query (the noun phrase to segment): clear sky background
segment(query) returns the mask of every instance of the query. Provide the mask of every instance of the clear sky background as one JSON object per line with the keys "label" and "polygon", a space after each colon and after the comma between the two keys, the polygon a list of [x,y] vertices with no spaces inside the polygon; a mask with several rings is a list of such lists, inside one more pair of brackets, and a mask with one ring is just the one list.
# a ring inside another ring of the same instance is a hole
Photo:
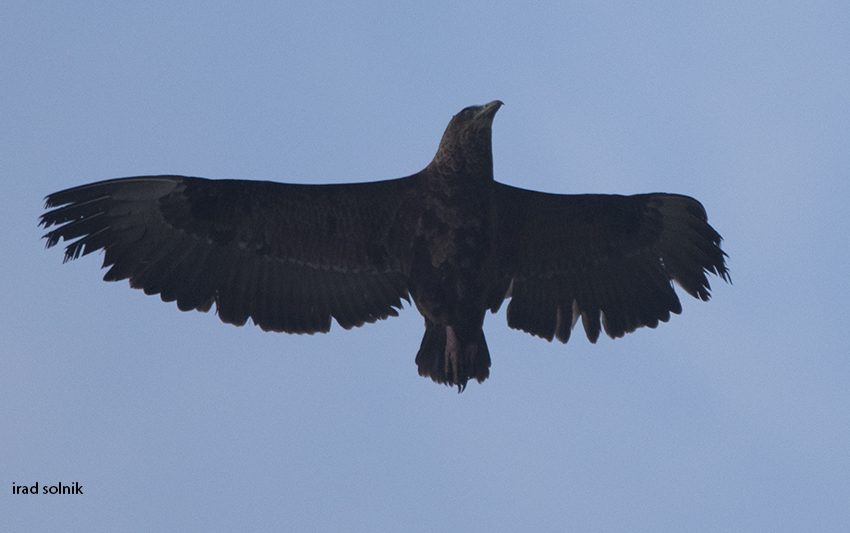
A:
{"label": "clear sky background", "polygon": [[[770,2],[427,2],[51,2],[5,0],[0,8],[0,247],[4,251],[0,287],[0,510],[4,529],[13,530],[152,531],[156,530],[431,531],[846,531],[850,526],[850,375],[848,280],[850,225],[850,9],[844,1]],[[311,183],[372,181],[413,174],[428,164],[453,113],[495,99],[507,103],[494,120],[495,179],[512,185],[559,193],[680,192],[700,199],[724,239],[734,286],[713,278],[713,300],[703,304],[681,293],[685,313],[658,327],[592,345],[579,333],[565,347],[506,328],[504,309],[484,323],[494,362],[490,380],[458,392],[418,377],[414,359],[424,328],[421,316],[409,307],[400,317],[348,332],[336,326],[327,335],[291,336],[220,324],[214,314],[186,313],[121,283],[102,283],[101,254],[63,265],[61,248],[45,251],[37,223],[46,193],[111,177],[162,173]],[[12,485],[76,483],[84,486],[84,496],[12,495]]]}

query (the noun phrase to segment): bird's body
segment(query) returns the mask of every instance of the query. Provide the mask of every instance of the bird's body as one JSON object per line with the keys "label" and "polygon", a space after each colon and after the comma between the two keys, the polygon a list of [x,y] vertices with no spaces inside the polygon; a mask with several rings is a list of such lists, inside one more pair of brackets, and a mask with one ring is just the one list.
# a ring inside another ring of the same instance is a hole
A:
{"label": "bird's body", "polygon": [[481,382],[489,376],[490,356],[482,328],[486,310],[496,311],[507,296],[513,298],[508,309],[508,325],[548,339],[566,340],[580,316],[589,339],[594,343],[602,326],[612,338],[665,320],[682,310],[670,281],[675,280],[695,297],[708,300],[707,271],[728,278],[719,236],[707,223],[703,207],[693,198],[659,193],[626,197],[609,195],[555,195],[515,188],[493,181],[491,123],[501,101],[462,110],[449,124],[433,161],[418,174],[394,180],[344,185],[297,185],[263,182],[160,176],[117,179],[86,185],[48,195],[44,226],[61,225],[46,234],[48,247],[79,237],[66,248],[66,260],[104,248],[105,281],[122,279],[183,309],[209,310],[214,302],[221,320],[242,326],[249,318],[266,330],[300,333],[328,332],[333,317],[344,329],[396,315],[402,300],[411,297],[425,320],[426,331],[416,358],[420,374],[462,390],[470,378]]}
{"label": "bird's body", "polygon": [[[498,289],[497,238],[497,212],[495,203],[490,132],[490,123],[501,102],[493,102],[478,109],[465,111],[453,119],[433,160],[420,174],[426,204],[417,218],[414,236],[409,289],[417,308],[425,318],[426,331],[416,360],[421,375],[430,377],[439,382],[454,382],[454,376],[464,376],[482,381],[489,375],[490,357],[482,329],[486,310]],[[458,156],[470,152],[454,146],[458,142],[477,145],[474,159]],[[496,298],[500,303],[505,295],[503,288]],[[463,133],[454,131],[464,125]]]}

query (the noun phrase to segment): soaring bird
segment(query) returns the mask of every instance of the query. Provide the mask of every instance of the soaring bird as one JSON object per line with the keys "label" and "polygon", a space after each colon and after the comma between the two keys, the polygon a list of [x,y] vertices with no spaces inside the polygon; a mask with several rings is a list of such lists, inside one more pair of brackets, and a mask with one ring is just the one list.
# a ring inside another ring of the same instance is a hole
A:
{"label": "soaring bird", "polygon": [[545,339],[566,342],[580,317],[589,342],[596,342],[602,329],[614,339],[645,325],[652,328],[683,311],[672,282],[697,299],[709,300],[708,272],[730,281],[720,236],[708,223],[704,207],[692,197],[662,193],[633,195],[557,195],[518,188],[494,181],[491,141],[492,121],[502,101],[464,108],[450,120],[432,162],[417,174],[393,180],[348,184],[311,185],[173,176],[143,176],[102,181],[49,194],[40,224],[51,229],[45,236],[47,248],[66,241],[65,262],[103,248],[106,281],[129,279],[130,286],[175,302],[180,310],[208,311],[214,303],[221,321],[242,326],[250,319],[264,330],[291,333],[328,332],[333,318],[345,330],[392,316],[411,298],[425,320],[425,332],[416,358],[419,374],[462,391],[470,379],[485,381],[492,361],[482,328],[487,309],[494,313],[508,297],[507,325]]}

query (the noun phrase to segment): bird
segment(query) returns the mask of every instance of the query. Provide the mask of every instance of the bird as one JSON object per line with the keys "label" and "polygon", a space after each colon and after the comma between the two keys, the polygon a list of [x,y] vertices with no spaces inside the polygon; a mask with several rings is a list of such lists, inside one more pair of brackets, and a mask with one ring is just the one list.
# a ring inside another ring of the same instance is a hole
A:
{"label": "bird", "polygon": [[345,330],[393,316],[412,302],[424,318],[425,330],[415,361],[419,375],[462,391],[472,379],[482,383],[490,375],[491,357],[482,328],[487,310],[496,313],[507,299],[507,326],[550,341],[566,343],[580,318],[588,340],[595,344],[602,330],[613,339],[645,326],[651,328],[683,311],[673,283],[702,302],[710,299],[709,273],[731,282],[719,233],[709,224],[705,209],[696,199],[675,193],[554,195],[495,182],[492,152],[492,123],[503,102],[497,101],[465,108],[451,118],[430,164],[408,177],[360,183],[315,185],[163,175],[110,179],[48,194],[40,221],[48,248],[65,241],[64,263],[103,249],[104,281],[129,280],[130,286],[175,304],[182,311],[215,309],[222,322],[242,326],[249,320],[264,330],[299,334],[328,333],[334,320]]}

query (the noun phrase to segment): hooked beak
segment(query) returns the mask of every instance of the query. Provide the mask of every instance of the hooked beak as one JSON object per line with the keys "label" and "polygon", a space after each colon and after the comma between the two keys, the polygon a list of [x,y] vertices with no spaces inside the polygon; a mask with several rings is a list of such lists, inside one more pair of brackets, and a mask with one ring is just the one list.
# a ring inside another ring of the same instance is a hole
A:
{"label": "hooked beak", "polygon": [[475,119],[489,118],[491,121],[495,114],[502,105],[504,105],[502,101],[498,100],[493,101],[488,103],[481,106],[475,116]]}

